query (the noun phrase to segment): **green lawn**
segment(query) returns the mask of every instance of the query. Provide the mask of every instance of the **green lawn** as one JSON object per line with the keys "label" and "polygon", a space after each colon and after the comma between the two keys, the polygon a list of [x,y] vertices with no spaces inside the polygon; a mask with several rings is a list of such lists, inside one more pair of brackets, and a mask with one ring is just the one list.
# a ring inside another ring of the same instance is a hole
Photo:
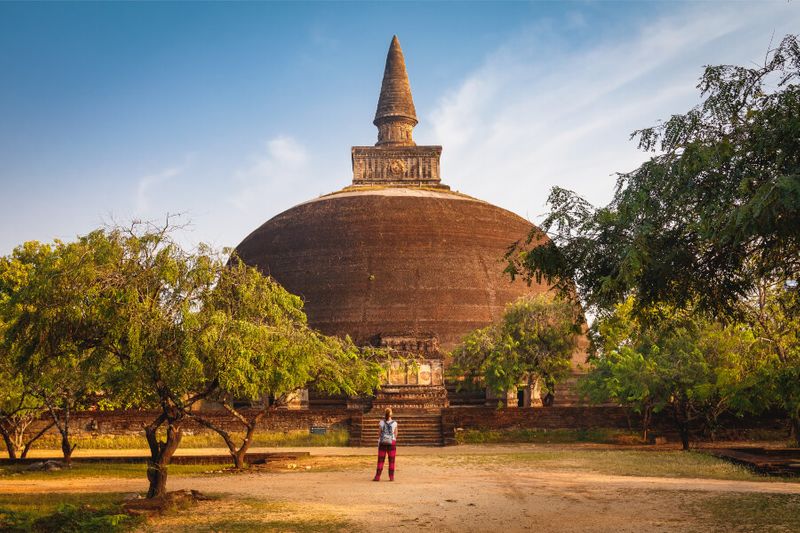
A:
{"label": "green lawn", "polygon": [[[800,495],[752,493],[739,494],[735,493],[717,494],[690,492],[682,492],[680,499],[680,504],[691,510],[698,519],[698,531],[741,532],[800,532]],[[668,493],[663,493],[668,498]]]}
{"label": "green lawn", "polygon": [[[75,463],[69,468],[47,472],[43,471],[29,471],[25,465],[0,465],[0,479],[56,479],[98,477],[129,478],[137,478],[146,479],[146,464],[114,463]],[[207,464],[203,465],[170,465],[168,472],[170,476],[185,476],[200,475],[207,472],[213,472],[229,468],[231,464]]]}
{"label": "green lawn", "polygon": [[66,533],[87,531],[102,532],[125,531],[142,523],[144,519],[127,515],[121,510],[122,494],[112,493],[51,493],[41,494],[0,494],[0,531],[12,533],[21,532],[46,532],[55,531]]}
{"label": "green lawn", "polygon": [[120,509],[126,495],[118,493],[67,493],[57,492],[45,494],[0,494],[0,531],[12,533],[43,532],[58,531],[62,533],[128,531],[145,525],[145,531],[155,526],[162,530],[196,532],[288,532],[347,532],[356,530],[354,524],[332,514],[316,512],[311,517],[302,506],[287,503],[245,498],[222,498],[215,496],[211,502],[203,502],[188,509],[174,509],[145,518],[128,516]]}
{"label": "green lawn", "polygon": [[[274,432],[258,432],[254,434],[251,447],[346,446],[349,442],[349,434],[347,430],[340,429],[329,430],[323,435],[310,434],[308,430],[298,430]],[[80,449],[147,449],[148,445],[143,435],[100,435],[73,438],[72,442]],[[227,447],[220,436],[212,432],[204,432],[197,434],[186,434],[181,438],[180,448],[202,448]],[[35,444],[34,449],[60,450],[60,440],[56,434],[48,434],[39,439]],[[240,443],[245,433],[231,432],[235,442]]]}

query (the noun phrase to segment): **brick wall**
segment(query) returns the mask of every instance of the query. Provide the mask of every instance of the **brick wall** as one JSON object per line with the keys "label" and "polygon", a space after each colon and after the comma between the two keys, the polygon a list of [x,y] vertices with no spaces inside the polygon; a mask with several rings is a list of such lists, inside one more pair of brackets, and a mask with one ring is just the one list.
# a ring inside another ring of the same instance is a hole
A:
{"label": "brick wall", "polygon": [[566,428],[628,428],[628,419],[624,409],[617,407],[585,407],[581,406],[569,407],[537,408],[521,408],[497,409],[493,407],[452,407],[444,412],[443,422],[465,429],[481,428],[486,429],[531,428],[561,429]]}
{"label": "brick wall", "polygon": [[[451,431],[455,428],[472,429],[500,429],[523,428],[552,429],[585,429],[602,428],[639,430],[639,417],[634,414],[627,415],[624,408],[611,406],[556,406],[548,408],[519,408],[497,409],[493,407],[451,407],[442,411],[442,425]],[[361,416],[361,410],[339,408],[335,409],[286,410],[271,411],[258,425],[258,430],[271,431],[307,430],[312,426],[321,426],[351,430],[352,418]],[[127,411],[83,412],[74,415],[71,430],[75,436],[95,434],[120,435],[143,434],[143,427],[155,418],[156,412],[128,410]],[[720,422],[722,429],[718,435],[722,438],[745,438],[755,430],[788,431],[788,423],[784,414],[778,413],[769,413],[758,417],[723,416]],[[242,431],[242,426],[224,410],[205,412],[215,424],[232,431]],[[655,415],[651,427],[654,432],[672,435],[675,430],[671,419],[666,412]],[[188,419],[183,426],[187,432],[200,433],[211,431]],[[37,424],[45,424],[45,419]]]}
{"label": "brick wall", "polygon": [[[634,413],[627,414],[625,408],[612,406],[571,406],[555,407],[545,408],[520,408],[498,409],[491,407],[451,407],[443,412],[443,425],[453,428],[474,429],[507,429],[518,428],[541,429],[590,429],[597,428],[626,429],[631,428],[637,432],[640,427],[640,417]],[[746,438],[754,432],[764,430],[789,432],[789,423],[784,413],[772,412],[757,416],[738,417],[731,415],[723,415],[719,421],[721,428],[718,433],[718,438]],[[669,413],[662,412],[654,415],[651,425],[651,431],[662,434],[675,434],[674,423]]]}
{"label": "brick wall", "polygon": [[[143,434],[143,428],[157,416],[156,412],[126,410],[122,411],[91,411],[76,413],[72,419],[71,430],[75,436],[93,434],[120,435]],[[307,430],[312,426],[322,426],[333,428],[349,429],[351,418],[357,411],[345,409],[323,409],[318,410],[278,410],[270,412],[258,423],[258,429],[274,431]],[[224,410],[206,412],[205,416],[214,423],[229,431],[243,431],[243,426]],[[199,433],[211,431],[188,419],[183,426],[184,430]],[[247,415],[247,410],[242,411]]]}

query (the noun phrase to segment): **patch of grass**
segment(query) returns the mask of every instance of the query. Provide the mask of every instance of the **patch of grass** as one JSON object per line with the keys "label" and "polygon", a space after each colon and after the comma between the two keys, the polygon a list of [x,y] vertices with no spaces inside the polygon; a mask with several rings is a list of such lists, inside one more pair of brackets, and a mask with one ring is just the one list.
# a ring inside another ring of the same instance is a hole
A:
{"label": "patch of grass", "polygon": [[214,502],[202,502],[189,512],[181,511],[168,512],[158,516],[151,517],[148,526],[155,530],[175,532],[260,532],[264,531],[297,532],[324,532],[333,531],[348,532],[357,530],[355,524],[338,516],[334,510],[328,507],[311,504],[300,505],[293,503],[244,497],[246,498],[223,498]]}
{"label": "patch of grass", "polygon": [[187,509],[177,509],[145,518],[129,516],[121,511],[121,503],[125,495],[118,493],[42,493],[30,494],[20,493],[16,494],[0,494],[0,531],[12,533],[35,532],[109,532],[126,531],[141,525],[147,520],[147,529],[194,532],[252,532],[261,531],[302,532],[355,531],[355,525],[329,511],[315,510],[309,514],[307,508],[284,502],[272,502],[253,498],[237,499],[216,497],[213,501],[205,502]]}
{"label": "patch of grass", "polygon": [[[250,447],[348,446],[349,441],[349,432],[344,429],[333,429],[328,431],[323,435],[311,434],[306,430],[256,432]],[[80,449],[146,449],[148,445],[143,435],[99,435],[73,438],[72,442]],[[225,443],[220,436],[212,432],[203,432],[196,434],[185,434],[181,440],[180,448],[208,448],[225,447]],[[60,450],[60,437],[51,433],[42,437],[36,442],[35,449],[51,449]],[[244,436],[244,432],[232,432],[235,442],[241,442]]]}
{"label": "patch of grass", "polygon": [[644,444],[639,434],[628,431],[601,428],[593,429],[534,429],[517,428],[501,430],[479,429],[462,430],[456,433],[457,444],[487,444],[522,443],[560,444],[585,442],[615,444]]}
{"label": "patch of grass", "polygon": [[111,532],[128,530],[142,523],[143,519],[124,514],[121,508],[122,495],[111,493],[81,494],[63,493],[45,493],[43,494],[0,494],[0,530],[11,532],[48,532],[53,531],[66,532]]}
{"label": "patch of grass", "polygon": [[[75,463],[69,468],[51,471],[30,471],[26,465],[0,465],[0,478],[17,477],[25,479],[53,479],[101,477],[123,478],[127,479],[134,478],[144,478],[146,474],[146,464],[116,463]],[[169,465],[168,475],[177,477],[186,476],[192,476],[228,468],[230,464],[219,465],[211,464],[203,465]]]}
{"label": "patch of grass", "polygon": [[313,519],[313,520],[293,518],[260,521],[262,520],[247,519],[243,517],[219,520],[199,526],[193,525],[189,530],[197,532],[217,532],[221,531],[230,532],[297,532],[302,533],[348,532],[353,531],[353,526],[349,521],[338,519]]}
{"label": "patch of grass", "polygon": [[698,495],[685,502],[693,509],[695,515],[704,515],[708,525],[716,531],[735,531],[739,532],[754,531],[800,531],[800,494],[779,494],[745,493],[743,494],[722,494],[710,496]]}
{"label": "patch of grass", "polygon": [[437,457],[436,461],[451,462],[457,461],[466,464],[501,464],[512,465],[516,463],[518,467],[526,469],[537,468],[555,471],[586,472],[613,475],[642,476],[760,481],[791,481],[800,482],[798,478],[785,478],[769,477],[758,475],[745,468],[700,452],[665,451],[609,450],[540,449],[528,452],[490,455],[469,455],[458,457]]}

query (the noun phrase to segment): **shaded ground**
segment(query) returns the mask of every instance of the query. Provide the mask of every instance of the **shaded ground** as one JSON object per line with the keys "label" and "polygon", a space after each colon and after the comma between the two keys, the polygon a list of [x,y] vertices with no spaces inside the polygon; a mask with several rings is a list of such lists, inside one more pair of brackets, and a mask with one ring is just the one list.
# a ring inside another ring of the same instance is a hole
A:
{"label": "shaded ground", "polygon": [[[372,449],[358,450],[359,456],[319,456],[329,449],[313,449],[310,460],[279,464],[244,474],[214,474],[170,477],[169,489],[193,488],[208,493],[225,495],[220,501],[204,502],[189,512],[174,513],[150,521],[144,530],[162,531],[269,530],[294,531],[362,530],[369,531],[392,529],[450,531],[521,531],[535,529],[567,531],[800,531],[800,483],[760,479],[742,469],[704,455],[675,452],[618,451],[567,447],[520,445],[399,450],[397,482],[370,482],[373,471]],[[136,492],[145,490],[145,480],[113,477],[30,479],[23,475],[0,478],[0,494],[73,493]],[[691,476],[696,471],[707,479]]]}

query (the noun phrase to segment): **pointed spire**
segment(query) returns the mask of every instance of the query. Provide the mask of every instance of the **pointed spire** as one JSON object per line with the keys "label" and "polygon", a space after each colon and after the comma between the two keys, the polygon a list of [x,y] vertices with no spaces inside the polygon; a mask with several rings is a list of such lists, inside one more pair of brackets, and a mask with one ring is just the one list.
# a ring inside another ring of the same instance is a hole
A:
{"label": "pointed spire", "polygon": [[379,133],[377,145],[415,145],[411,135],[413,127],[418,123],[417,119],[404,59],[398,38],[394,35],[388,51],[382,85],[375,117],[373,123],[379,128]]}

